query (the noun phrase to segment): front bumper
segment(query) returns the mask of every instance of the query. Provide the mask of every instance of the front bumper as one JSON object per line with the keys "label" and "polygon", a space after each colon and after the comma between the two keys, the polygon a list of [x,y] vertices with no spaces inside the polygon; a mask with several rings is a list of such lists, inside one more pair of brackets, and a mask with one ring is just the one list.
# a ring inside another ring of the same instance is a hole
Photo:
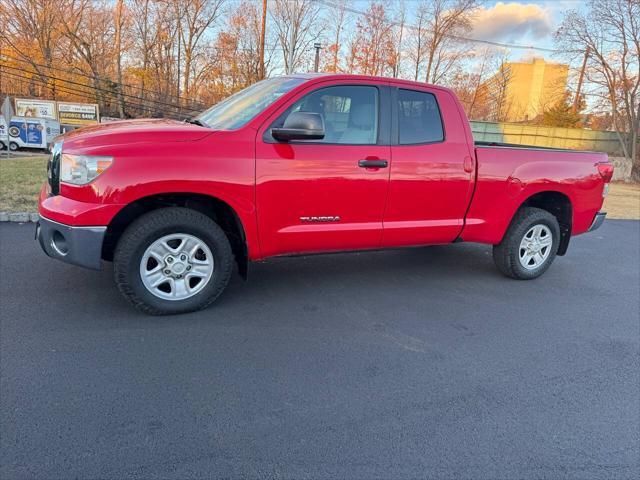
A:
{"label": "front bumper", "polygon": [[36,237],[45,253],[49,256],[71,264],[97,270],[101,270],[101,255],[104,236],[106,232],[106,227],[102,226],[95,227],[91,226],[74,227],[56,222],[41,216],[36,227]]}
{"label": "front bumper", "polygon": [[606,216],[606,212],[597,212],[592,223],[588,230],[589,232],[593,231],[597,229],[601,226],[604,221]]}

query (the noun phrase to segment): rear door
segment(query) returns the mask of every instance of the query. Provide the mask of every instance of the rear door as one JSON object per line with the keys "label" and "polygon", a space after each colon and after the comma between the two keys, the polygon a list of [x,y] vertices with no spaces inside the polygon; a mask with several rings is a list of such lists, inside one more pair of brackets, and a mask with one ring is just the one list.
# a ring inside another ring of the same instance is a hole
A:
{"label": "rear door", "polygon": [[384,218],[383,247],[452,242],[460,233],[473,188],[473,152],[470,151],[457,102],[449,91],[434,88],[409,87],[392,88],[393,123],[392,140],[392,161],[388,201]]}
{"label": "rear door", "polygon": [[[381,244],[383,214],[389,178],[390,144],[390,100],[388,86],[364,81],[350,81],[346,83],[327,82],[313,85],[293,99],[261,127],[256,139],[256,202],[261,249],[264,256],[323,251],[376,248]],[[279,142],[270,135],[270,128],[282,126],[287,115],[295,110],[320,113],[324,120],[326,134],[324,140]]]}

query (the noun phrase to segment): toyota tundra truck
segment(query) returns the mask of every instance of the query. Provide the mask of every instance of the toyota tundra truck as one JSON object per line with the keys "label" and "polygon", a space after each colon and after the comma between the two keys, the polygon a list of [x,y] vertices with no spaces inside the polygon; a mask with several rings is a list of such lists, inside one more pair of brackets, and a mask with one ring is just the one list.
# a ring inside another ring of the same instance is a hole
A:
{"label": "toyota tundra truck", "polygon": [[137,308],[150,314],[170,314],[204,309],[224,291],[235,268],[246,280],[249,263],[276,256],[476,242],[493,246],[493,257],[499,272],[516,279],[534,279],[546,271],[557,256],[566,254],[571,237],[599,228],[606,215],[600,209],[614,170],[606,154],[480,142],[475,142],[463,108],[453,92],[447,88],[396,79],[346,75],[303,74],[272,78],[256,83],[189,120],[183,122],[164,119],[133,120],[83,128],[64,135],[54,146],[48,165],[48,180],[40,191],[37,239],[47,255],[75,265],[99,270],[103,260],[112,262],[117,289]]}

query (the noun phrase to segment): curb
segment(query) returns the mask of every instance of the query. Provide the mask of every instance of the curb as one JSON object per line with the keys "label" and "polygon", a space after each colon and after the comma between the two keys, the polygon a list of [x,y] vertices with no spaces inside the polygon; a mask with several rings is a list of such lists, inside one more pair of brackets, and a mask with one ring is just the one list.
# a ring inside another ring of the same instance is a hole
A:
{"label": "curb", "polygon": [[34,212],[0,212],[0,222],[28,223],[34,223],[38,221],[39,217],[38,213]]}

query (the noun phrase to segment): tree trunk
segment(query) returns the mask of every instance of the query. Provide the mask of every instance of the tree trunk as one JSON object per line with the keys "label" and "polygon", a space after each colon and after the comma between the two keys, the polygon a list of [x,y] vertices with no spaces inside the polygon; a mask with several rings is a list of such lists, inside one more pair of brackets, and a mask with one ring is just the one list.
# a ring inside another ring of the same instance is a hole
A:
{"label": "tree trunk", "polygon": [[632,166],[631,175],[631,180],[634,182],[640,183],[640,141],[639,136],[636,129],[636,133],[630,133],[632,145],[631,146],[631,157],[633,162]]}

